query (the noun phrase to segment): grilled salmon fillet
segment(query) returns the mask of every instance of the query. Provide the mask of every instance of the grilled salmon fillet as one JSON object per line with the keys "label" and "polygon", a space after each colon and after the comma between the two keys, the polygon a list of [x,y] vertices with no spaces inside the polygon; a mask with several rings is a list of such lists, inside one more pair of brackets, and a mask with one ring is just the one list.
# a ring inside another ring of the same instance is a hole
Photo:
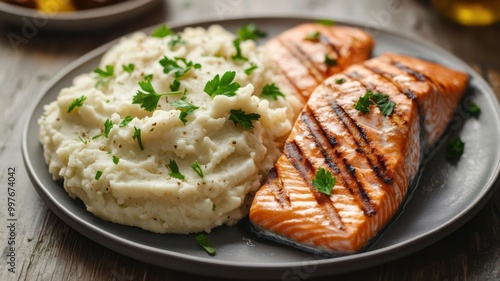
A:
{"label": "grilled salmon fillet", "polygon": [[[341,73],[329,77],[315,89],[297,120],[289,137],[285,143],[283,153],[269,174],[266,183],[256,192],[250,211],[249,218],[258,235],[276,240],[304,249],[330,255],[347,254],[361,251],[376,234],[384,227],[397,211],[416,176],[424,155],[436,142],[444,131],[465,91],[468,78],[467,74],[430,62],[395,54],[386,54],[350,67]],[[395,103],[394,110],[387,116],[375,105],[369,105],[370,112],[365,114],[355,109],[354,104],[369,91],[388,95],[390,101]],[[330,172],[337,179],[330,195],[320,192],[311,184],[320,167]]]}
{"label": "grilled salmon fillet", "polygon": [[358,28],[345,26],[329,26],[317,23],[304,23],[288,30],[271,39],[266,43],[265,48],[268,53],[284,76],[284,82],[288,84],[289,88],[293,89],[301,95],[305,102],[314,89],[328,77],[343,70],[349,66],[366,60],[370,57],[374,44],[373,38],[367,33]]}

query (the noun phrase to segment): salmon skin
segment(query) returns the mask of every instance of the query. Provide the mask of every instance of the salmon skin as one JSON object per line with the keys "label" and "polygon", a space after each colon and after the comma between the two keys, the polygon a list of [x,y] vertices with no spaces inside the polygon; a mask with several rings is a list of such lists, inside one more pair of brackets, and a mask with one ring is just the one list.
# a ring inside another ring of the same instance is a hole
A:
{"label": "salmon skin", "polygon": [[[431,62],[395,54],[386,54],[347,68],[344,72],[329,77],[315,89],[298,118],[284,146],[284,152],[269,173],[266,183],[257,191],[251,206],[249,217],[254,232],[259,236],[285,243],[301,249],[331,256],[350,254],[362,251],[397,212],[417,175],[425,154],[434,146],[444,131],[464,93],[468,82],[468,75]],[[353,105],[367,93],[383,93],[395,104],[394,110],[388,114],[374,104],[370,105],[368,114],[360,112]],[[318,191],[312,183],[321,167],[337,178],[330,195]]]}
{"label": "salmon skin", "polygon": [[373,38],[366,32],[354,27],[333,25],[329,26],[317,23],[304,23],[290,29],[269,40],[264,47],[283,75],[285,81],[283,82],[288,84],[289,88],[295,90],[306,101],[314,89],[328,77],[343,70],[353,64],[362,62],[368,59],[371,55],[374,44]]}

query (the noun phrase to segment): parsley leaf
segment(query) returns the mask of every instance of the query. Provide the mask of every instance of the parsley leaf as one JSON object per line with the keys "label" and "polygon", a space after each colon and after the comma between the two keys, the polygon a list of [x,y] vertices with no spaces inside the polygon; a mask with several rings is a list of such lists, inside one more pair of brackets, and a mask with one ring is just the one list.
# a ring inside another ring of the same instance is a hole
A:
{"label": "parsley leaf", "polygon": [[99,180],[102,175],[103,172],[99,170],[100,171],[97,171],[95,176],[95,180]]}
{"label": "parsley leaf", "polygon": [[139,147],[141,150],[145,150],[144,149],[141,138],[141,129],[139,129],[134,126],[134,132],[133,137],[132,135],[133,140],[137,140]]}
{"label": "parsley leaf", "polygon": [[182,40],[182,38],[181,36],[177,34],[178,35],[174,35],[170,41],[169,40],[168,45],[172,51],[174,49],[177,45],[186,44],[186,41]]}
{"label": "parsley leaf", "polygon": [[126,72],[130,74],[134,71],[135,67],[135,65],[131,63],[127,65],[122,65],[122,69]]}
{"label": "parsley leaf", "polygon": [[330,196],[331,194],[332,189],[335,185],[336,181],[336,177],[332,176],[331,172],[327,171],[323,168],[319,168],[319,169],[316,173],[315,177],[312,181],[312,183],[313,187],[317,189],[318,191],[322,193]]}
{"label": "parsley leaf", "polygon": [[120,158],[117,157],[113,155],[112,158],[113,163],[116,165],[119,163]]}
{"label": "parsley leaf", "polygon": [[170,35],[172,35],[175,33],[165,24],[161,26],[154,30],[151,34],[152,37],[161,38],[163,38]]}
{"label": "parsley leaf", "polygon": [[335,59],[333,59],[328,56],[328,54],[325,55],[325,60],[324,62],[329,66],[337,66],[338,64],[337,60]]}
{"label": "parsley leaf", "polygon": [[336,24],[336,22],[332,20],[328,19],[320,19],[316,21],[317,23],[327,26],[332,26]]}
{"label": "parsley leaf", "polygon": [[374,103],[370,100],[371,94],[372,96],[371,90],[364,95],[358,99],[358,101],[354,104],[354,108],[364,114],[366,114],[370,112],[369,106]]}
{"label": "parsley leaf", "polygon": [[114,66],[112,65],[106,65],[105,68],[105,70],[99,69],[101,68],[97,68],[93,71],[98,75],[96,85],[96,87],[100,86],[105,85],[109,82],[114,75]]}
{"label": "parsley leaf", "polygon": [[198,161],[196,159],[193,164],[192,163],[191,167],[201,178],[204,178],[204,173]]}
{"label": "parsley leaf", "polygon": [[82,96],[76,99],[70,103],[68,107],[68,111],[66,112],[70,113],[74,108],[83,106],[84,101],[86,100],[86,96],[82,95]]}
{"label": "parsley leaf", "polygon": [[109,119],[107,119],[104,124],[104,131],[102,133],[95,136],[91,139],[95,139],[99,137],[104,135],[107,139],[108,138],[110,131],[113,126],[113,124],[111,120]]}
{"label": "parsley leaf", "polygon": [[267,98],[273,100],[277,100],[278,98],[278,96],[280,96],[284,98],[285,96],[280,90],[273,82],[272,84],[268,84],[264,86],[261,95],[262,97]]}
{"label": "parsley leaf", "polygon": [[169,87],[171,91],[178,91],[180,87],[180,81],[176,79],[175,79]]}
{"label": "parsley leaf", "polygon": [[346,79],[342,78],[338,79],[336,79],[335,82],[337,84],[342,84],[346,82]]}
{"label": "parsley leaf", "polygon": [[233,46],[234,46],[236,50],[236,54],[231,57],[233,60],[239,62],[248,61],[248,58],[244,57],[242,54],[241,48],[240,46],[241,40],[242,39],[238,38],[233,41]]}
{"label": "parsley leaf", "polygon": [[258,29],[258,27],[254,24],[248,24],[239,28],[237,32],[238,33],[238,37],[242,40],[253,40],[255,41],[259,39],[259,38],[263,38],[267,36],[267,32]]}
{"label": "parsley leaf", "polygon": [[196,239],[198,243],[208,254],[213,256],[214,255],[216,254],[216,249],[215,249],[210,241],[207,236],[203,234],[200,234],[196,236]]}
{"label": "parsley leaf", "polygon": [[[175,77],[179,78],[183,76],[189,71],[193,68],[196,69],[200,69],[201,65],[197,63],[195,65],[192,61],[188,61],[184,58],[181,58],[177,57],[172,60],[165,56],[164,57],[159,63],[163,66],[163,72],[166,74],[174,73]],[[184,65],[184,67],[183,67],[176,62],[182,61]]]}
{"label": "parsley leaf", "polygon": [[134,119],[129,115],[127,116],[123,119],[119,125],[119,127],[124,127]]}
{"label": "parsley leaf", "polygon": [[204,88],[204,92],[206,92],[209,96],[213,98],[218,95],[232,96],[236,95],[236,91],[241,87],[238,83],[232,81],[234,80],[236,73],[235,71],[226,71],[221,79],[218,74],[211,80],[207,82]]}
{"label": "parsley leaf", "polygon": [[238,110],[233,109],[229,111],[231,113],[229,118],[236,126],[239,122],[245,129],[250,129],[254,128],[252,121],[257,121],[261,116],[260,114],[254,113],[247,114],[242,110],[240,109]]}
{"label": "parsley leaf", "polygon": [[180,99],[172,102],[170,104],[176,108],[176,109],[181,111],[180,115],[179,116],[180,120],[184,123],[184,126],[187,122],[186,116],[192,114],[196,109],[200,108],[199,107],[185,101],[185,97],[184,97]]}
{"label": "parsley leaf", "polygon": [[250,75],[254,70],[258,68],[259,67],[255,64],[251,62],[250,65],[252,65],[248,68],[244,70],[245,74]]}
{"label": "parsley leaf", "polygon": [[153,78],[153,74],[149,74],[149,75],[144,76],[144,80],[152,80]]}
{"label": "parsley leaf", "polygon": [[79,136],[80,141],[86,145],[87,143],[88,145],[88,141],[83,139]]}
{"label": "parsley leaf", "polygon": [[143,107],[147,111],[153,111],[157,108],[159,100],[162,96],[171,95],[178,95],[184,93],[180,91],[174,91],[160,94],[155,91],[151,83],[151,79],[147,79],[139,82],[139,84],[142,90],[138,90],[136,94],[133,98],[132,104],[140,104],[142,109]]}
{"label": "parsley leaf", "polygon": [[358,102],[354,104],[355,109],[356,109],[364,114],[370,113],[369,105],[376,104],[379,108],[381,112],[384,116],[389,116],[393,112],[396,105],[393,101],[390,100],[388,94],[378,93],[374,93],[369,89],[365,94],[365,95],[359,98]]}
{"label": "parsley leaf", "polygon": [[314,31],[316,32],[313,32],[309,34],[305,37],[305,40],[314,41],[318,41],[320,38],[320,32],[318,31]]}
{"label": "parsley leaf", "polygon": [[167,165],[171,171],[171,173],[169,173],[170,176],[174,178],[181,179],[179,180],[184,180],[185,176],[181,173],[180,172],[178,167],[176,161],[171,159],[169,162],[169,164]]}
{"label": "parsley leaf", "polygon": [[468,113],[477,118],[480,114],[481,112],[481,108],[476,104],[472,103],[472,105],[471,103],[467,109]]}
{"label": "parsley leaf", "polygon": [[448,143],[446,151],[446,159],[451,162],[457,162],[461,157],[464,151],[465,144],[461,139],[461,138],[457,136],[453,139],[451,139]]}

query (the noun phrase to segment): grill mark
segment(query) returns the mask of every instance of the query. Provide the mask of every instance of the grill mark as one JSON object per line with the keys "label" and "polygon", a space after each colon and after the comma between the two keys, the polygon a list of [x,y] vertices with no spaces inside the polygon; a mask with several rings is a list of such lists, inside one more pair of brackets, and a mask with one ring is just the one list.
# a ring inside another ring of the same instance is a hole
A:
{"label": "grill mark", "polygon": [[355,180],[356,184],[356,188],[353,192],[361,202],[363,207],[364,212],[369,216],[370,216],[376,213],[372,202],[369,196],[357,176],[356,170],[352,165],[351,166],[347,160],[348,159],[343,158],[343,162],[346,168]]}
{"label": "grill mark", "polygon": [[303,49],[292,41],[290,40],[286,40],[279,38],[278,41],[283,47],[295,57],[299,59],[303,65],[307,68],[308,72],[319,84],[324,80],[324,76],[314,63],[307,53],[305,53]]}
{"label": "grill mark", "polygon": [[294,140],[285,142],[285,147],[284,152],[286,156],[291,162],[302,178],[305,184],[307,185],[314,196],[316,201],[332,224],[339,229],[344,229],[344,226],[338,213],[331,200],[330,196],[321,193],[316,190],[312,185],[311,173],[313,172],[313,168],[310,162],[306,157],[304,160],[303,154],[300,148]]}
{"label": "grill mark", "polygon": [[[321,33],[320,34],[319,39],[321,43],[326,44],[336,53],[337,58],[338,60],[341,56],[340,57],[340,52],[337,46],[332,42],[331,41],[328,36],[326,36]],[[330,31],[326,31],[331,35],[333,35]]]}
{"label": "grill mark", "polygon": [[411,100],[412,100],[416,99],[416,95],[411,89],[407,88],[403,88],[398,84],[393,81],[394,76],[389,73],[385,72],[380,69],[376,67],[372,67],[365,64],[363,64],[363,66],[375,73],[387,81],[391,82],[395,87]]}
{"label": "grill mark", "polygon": [[363,154],[366,158],[372,169],[375,173],[377,177],[383,181],[383,182],[388,184],[392,183],[393,179],[385,175],[387,169],[383,157],[379,155],[371,145],[369,140],[365,132],[349,115],[336,101],[332,101],[330,105],[333,110],[336,114],[341,122],[347,129],[353,137],[358,148],[360,148]]}
{"label": "grill mark", "polygon": [[279,172],[276,167],[273,167],[269,172],[266,182],[266,184],[272,188],[272,192],[277,203],[278,202],[279,203],[281,208],[286,208],[291,206],[291,201],[289,196],[284,187],[284,186],[280,176],[279,178]]}
{"label": "grill mark", "polygon": [[402,64],[402,63],[395,61],[391,61],[394,66],[402,70],[411,75],[421,82],[426,82],[426,80],[427,80],[425,75]]}

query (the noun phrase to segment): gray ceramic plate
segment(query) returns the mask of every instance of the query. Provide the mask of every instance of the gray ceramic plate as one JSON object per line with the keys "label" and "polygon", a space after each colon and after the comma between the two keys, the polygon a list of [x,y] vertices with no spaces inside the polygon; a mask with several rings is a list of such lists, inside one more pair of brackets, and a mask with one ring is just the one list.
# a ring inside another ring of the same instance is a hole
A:
{"label": "gray ceramic plate", "polygon": [[101,28],[109,26],[124,21],[128,20],[145,12],[161,1],[159,0],[131,0],[104,7],[67,13],[51,14],[44,13],[33,9],[21,7],[1,2],[0,3],[0,20],[21,26],[26,27],[27,37],[35,30],[41,29],[62,30],[83,30]]}
{"label": "gray ceramic plate", "polygon": [[[98,219],[86,211],[82,203],[67,196],[61,184],[52,180],[47,170],[38,136],[37,120],[43,112],[43,105],[55,100],[61,88],[70,85],[75,75],[94,70],[101,56],[114,42],[93,51],[74,62],[61,72],[41,94],[40,99],[31,110],[24,132],[22,148],[26,166],[36,190],[49,207],[68,224],[84,235],[111,249],[142,261],[177,270],[191,272],[196,268],[196,273],[208,276],[261,279],[266,278],[281,278],[289,281],[303,273],[309,276],[318,276],[354,270],[386,262],[418,250],[448,235],[466,222],[486,203],[496,186],[500,165],[500,110],[493,92],[479,75],[459,59],[434,45],[386,31],[381,30],[373,34],[377,41],[374,55],[389,51],[427,58],[467,72],[471,75],[469,94],[464,102],[473,101],[481,107],[482,112],[479,118],[473,118],[464,113],[463,105],[459,106],[458,113],[452,121],[447,136],[460,135],[466,144],[465,153],[455,166],[444,161],[444,146],[439,147],[425,164],[420,181],[402,211],[392,223],[365,252],[337,258],[322,258],[271,242],[260,240],[247,233],[242,225],[216,228],[209,236],[217,250],[216,256],[208,256],[197,244],[193,235],[162,235],[150,233],[136,228],[118,225]],[[285,29],[308,20],[295,18],[253,18],[218,22],[233,31],[245,23],[255,23],[272,36]],[[194,26],[208,26],[210,22],[190,24]],[[180,23],[169,23],[172,27],[183,28]],[[342,22],[337,24],[356,25],[352,23]]]}

